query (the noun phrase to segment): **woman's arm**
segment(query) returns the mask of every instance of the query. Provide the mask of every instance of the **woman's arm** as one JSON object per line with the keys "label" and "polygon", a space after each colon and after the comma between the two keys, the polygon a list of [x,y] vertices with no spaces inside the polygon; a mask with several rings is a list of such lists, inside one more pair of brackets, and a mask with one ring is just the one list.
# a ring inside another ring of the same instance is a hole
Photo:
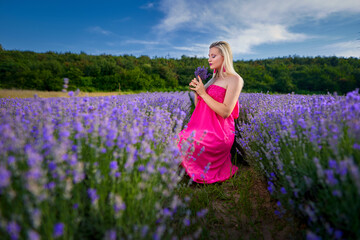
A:
{"label": "woman's arm", "polygon": [[[226,118],[230,116],[233,110],[238,99],[238,98],[243,86],[243,80],[240,76],[236,75],[238,76],[233,76],[229,78],[229,80],[227,88],[225,97],[223,103],[221,103],[215,100],[209,95],[205,92],[200,86],[197,92],[200,96],[211,109],[224,118]],[[201,78],[200,80],[200,81],[202,85]]]}

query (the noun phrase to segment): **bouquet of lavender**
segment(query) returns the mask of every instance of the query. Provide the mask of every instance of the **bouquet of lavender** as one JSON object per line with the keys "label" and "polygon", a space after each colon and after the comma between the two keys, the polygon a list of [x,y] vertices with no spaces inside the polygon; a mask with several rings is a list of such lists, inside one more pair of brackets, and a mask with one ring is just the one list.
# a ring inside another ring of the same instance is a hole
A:
{"label": "bouquet of lavender", "polygon": [[198,76],[200,76],[201,80],[204,81],[212,74],[209,74],[207,68],[208,70],[207,66],[206,69],[203,65],[203,67],[200,67],[196,68],[196,69],[194,73],[197,79],[197,81],[198,79],[199,81]]}
{"label": "bouquet of lavender", "polygon": [[[194,73],[196,77],[196,78],[199,82],[198,76],[200,76],[201,80],[204,81],[212,74],[209,74],[207,70],[209,68],[202,66],[204,67],[200,67],[196,68],[195,72]],[[195,98],[194,93],[189,92],[189,96],[191,101],[191,106],[190,113],[192,113],[195,107],[194,98]]]}

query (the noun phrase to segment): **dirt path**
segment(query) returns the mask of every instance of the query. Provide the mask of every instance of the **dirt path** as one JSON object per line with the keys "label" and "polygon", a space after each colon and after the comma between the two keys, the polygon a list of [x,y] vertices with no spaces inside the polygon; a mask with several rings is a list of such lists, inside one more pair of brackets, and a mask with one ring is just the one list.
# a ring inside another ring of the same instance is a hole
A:
{"label": "dirt path", "polygon": [[270,194],[267,189],[267,185],[265,179],[258,175],[252,167],[248,166],[240,166],[239,174],[226,182],[218,184],[213,184],[205,186],[196,184],[191,186],[194,192],[194,196],[204,195],[204,190],[207,193],[208,203],[207,207],[209,211],[204,223],[204,227],[206,238],[211,239],[263,239],[267,240],[274,239],[278,240],[285,239],[304,239],[302,232],[304,225],[300,224],[298,220],[294,219],[288,213],[281,217],[277,216],[274,212],[279,209],[275,200],[272,200]]}

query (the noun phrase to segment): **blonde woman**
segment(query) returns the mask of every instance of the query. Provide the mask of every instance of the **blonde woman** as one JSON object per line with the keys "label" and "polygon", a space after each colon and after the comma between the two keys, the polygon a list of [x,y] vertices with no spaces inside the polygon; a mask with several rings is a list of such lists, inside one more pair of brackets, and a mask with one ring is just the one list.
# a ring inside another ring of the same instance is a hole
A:
{"label": "blonde woman", "polygon": [[209,56],[208,60],[210,67],[214,72],[212,79],[204,85],[199,77],[193,79],[190,83],[190,89],[195,92],[195,108],[187,127],[179,135],[179,142],[178,146],[182,154],[182,165],[193,181],[200,183],[208,183],[221,182],[230,178],[237,172],[238,168],[231,163],[231,156],[230,151],[234,141],[235,131],[234,119],[238,118],[239,112],[239,106],[238,99],[244,83],[242,78],[234,71],[232,53],[229,43],[222,41],[211,43],[209,50]]}

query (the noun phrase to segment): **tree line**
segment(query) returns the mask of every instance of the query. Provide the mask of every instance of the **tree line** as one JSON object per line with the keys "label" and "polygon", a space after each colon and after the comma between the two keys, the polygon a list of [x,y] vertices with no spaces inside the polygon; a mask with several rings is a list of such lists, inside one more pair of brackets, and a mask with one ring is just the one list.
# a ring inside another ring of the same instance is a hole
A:
{"label": "tree line", "polygon": [[[0,47],[0,88],[7,89],[30,89],[50,91],[61,91],[63,87],[63,78],[70,78],[68,90],[74,90],[79,89],[86,92],[97,91],[157,91],[167,91],[186,90],[190,81],[194,76],[195,69],[200,66],[208,66],[207,58],[190,57],[183,55],[180,59],[171,58],[142,56],[138,57],[130,55],[115,56],[111,55],[89,55],[83,52],[77,54],[69,52],[61,53],[52,52],[40,53],[29,51],[5,50]],[[279,57],[260,60],[240,60],[234,61],[234,69],[244,78],[244,92],[268,92],[287,93],[291,92],[300,93],[334,93],[343,94],[360,87],[360,59],[356,58],[322,57],[302,57],[296,56]]]}

